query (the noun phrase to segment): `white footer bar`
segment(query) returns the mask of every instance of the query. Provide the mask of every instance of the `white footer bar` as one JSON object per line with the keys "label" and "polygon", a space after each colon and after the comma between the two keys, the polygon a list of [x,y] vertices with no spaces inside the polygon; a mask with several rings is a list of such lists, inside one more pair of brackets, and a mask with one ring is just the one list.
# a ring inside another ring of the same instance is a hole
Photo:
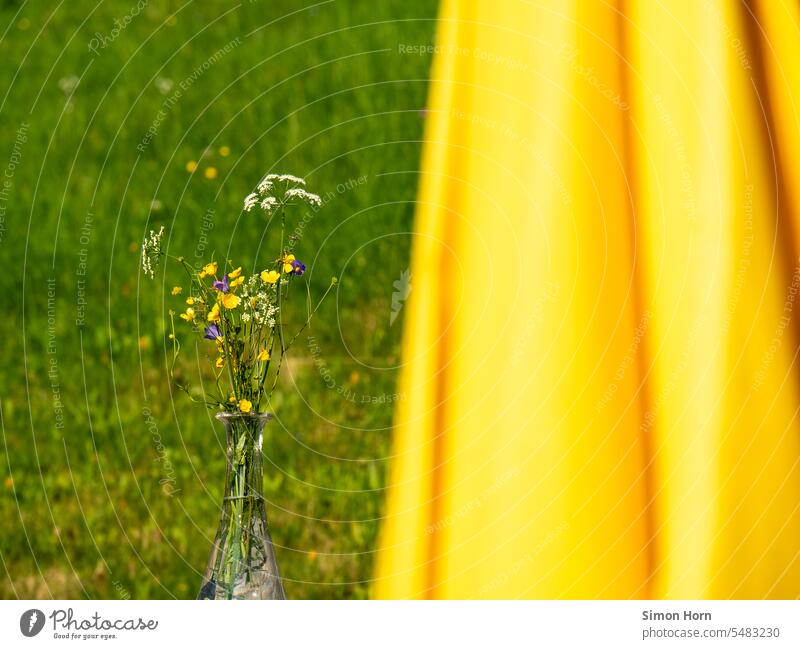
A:
{"label": "white footer bar", "polygon": [[800,603],[793,601],[505,601],[373,602],[316,601],[250,602],[143,601],[47,601],[0,601],[0,647],[133,647],[188,646],[227,648],[245,642],[260,647],[368,648],[419,647],[504,647],[681,647],[800,647]]}

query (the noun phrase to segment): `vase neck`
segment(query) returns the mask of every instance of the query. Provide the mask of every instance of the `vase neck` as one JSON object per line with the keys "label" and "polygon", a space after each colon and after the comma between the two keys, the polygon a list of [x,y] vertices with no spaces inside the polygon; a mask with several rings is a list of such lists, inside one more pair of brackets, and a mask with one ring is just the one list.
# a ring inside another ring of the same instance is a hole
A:
{"label": "vase neck", "polygon": [[224,497],[226,501],[244,499],[262,499],[262,485],[263,481],[262,460],[263,429],[270,417],[263,415],[248,415],[221,413],[218,417],[226,428],[227,465]]}

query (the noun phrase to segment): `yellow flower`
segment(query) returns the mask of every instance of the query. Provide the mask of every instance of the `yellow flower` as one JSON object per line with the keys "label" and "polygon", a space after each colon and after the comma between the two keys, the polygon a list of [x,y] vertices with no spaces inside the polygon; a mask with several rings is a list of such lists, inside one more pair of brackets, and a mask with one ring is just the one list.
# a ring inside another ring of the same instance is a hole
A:
{"label": "yellow flower", "polygon": [[197,162],[193,160],[187,162],[185,166],[186,171],[190,173],[192,173],[196,170],[197,166]]}
{"label": "yellow flower", "polygon": [[193,308],[189,307],[190,308],[187,308],[185,313],[180,314],[181,318],[187,321],[193,321],[195,318],[195,312]]}
{"label": "yellow flower", "polygon": [[174,296],[180,295],[182,291],[182,287],[176,286],[172,288],[171,293]]}
{"label": "yellow flower", "polygon": [[229,288],[234,288],[240,285],[244,282],[244,277],[238,277],[229,283]]}
{"label": "yellow flower", "polygon": [[229,279],[234,279],[238,277],[241,273],[242,268],[240,267],[239,267],[229,273],[228,274]]}
{"label": "yellow flower", "polygon": [[226,309],[233,309],[237,307],[241,301],[239,297],[231,293],[227,293],[222,296],[221,302]]}
{"label": "yellow flower", "polygon": [[257,360],[261,361],[265,361],[269,360],[270,356],[268,351],[266,350],[268,349],[262,349],[259,353],[257,357]]}
{"label": "yellow flower", "polygon": [[228,401],[231,403],[235,403],[236,401],[236,399],[234,395],[232,393]]}
{"label": "yellow flower", "polygon": [[220,320],[219,306],[216,302],[209,312],[206,319],[210,322],[216,322]]}
{"label": "yellow flower", "polygon": [[224,364],[224,358],[221,356],[216,359],[215,366],[218,370],[219,369],[223,368]]}
{"label": "yellow flower", "polygon": [[193,305],[195,301],[193,297],[192,296],[188,296],[186,300],[186,304],[191,305]]}
{"label": "yellow flower", "polygon": [[208,276],[215,276],[217,272],[218,267],[216,262],[212,262],[205,265],[200,272],[199,275],[202,278]]}
{"label": "yellow flower", "polygon": [[248,413],[252,410],[252,403],[249,401],[245,399],[241,399],[239,402],[239,408],[241,412]]}
{"label": "yellow flower", "polygon": [[227,157],[230,153],[230,148],[227,146],[221,146],[218,151],[221,157]]}
{"label": "yellow flower", "polygon": [[262,271],[260,275],[262,281],[266,283],[274,284],[279,280],[280,274],[273,270],[268,271]]}
{"label": "yellow flower", "polygon": [[213,179],[217,177],[218,173],[216,168],[212,166],[210,166],[204,170],[204,176],[208,179]]}
{"label": "yellow flower", "polygon": [[291,254],[285,254],[283,257],[283,270],[286,274],[294,270],[291,262],[295,261],[295,256]]}

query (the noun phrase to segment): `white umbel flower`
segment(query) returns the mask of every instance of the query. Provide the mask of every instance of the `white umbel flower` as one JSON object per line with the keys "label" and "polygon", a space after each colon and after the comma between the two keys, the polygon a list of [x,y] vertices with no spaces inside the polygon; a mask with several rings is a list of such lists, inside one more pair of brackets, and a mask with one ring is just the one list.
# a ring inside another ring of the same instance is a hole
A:
{"label": "white umbel flower", "polygon": [[303,178],[300,178],[291,174],[282,174],[277,176],[277,179],[282,182],[290,182],[294,184],[301,185],[305,186],[306,182]]}
{"label": "white umbel flower", "polygon": [[245,322],[252,322],[257,325],[272,328],[275,324],[275,317],[279,309],[273,302],[275,295],[262,290],[262,284],[259,274],[254,274],[245,281],[239,294],[242,300],[243,310],[241,319]]}
{"label": "white umbel flower", "polygon": [[284,201],[287,202],[296,199],[307,202],[312,205],[321,206],[322,202],[320,197],[301,188],[290,188],[285,192]]}
{"label": "white umbel flower", "polygon": [[278,200],[273,196],[267,196],[262,200],[260,204],[261,208],[267,212],[270,212],[279,205]]}
{"label": "white umbel flower", "polygon": [[291,174],[268,174],[262,182],[268,183],[272,183],[276,181],[281,182],[288,182],[299,185],[305,185],[306,181],[302,178],[295,176]]}
{"label": "white umbel flower", "polygon": [[150,230],[149,236],[146,236],[142,244],[142,266],[144,274],[152,279],[155,277],[155,269],[163,253],[161,248],[164,231],[164,226],[161,226],[159,231]]}
{"label": "white umbel flower", "polygon": [[[322,206],[322,199],[317,195],[306,191],[303,187],[307,183],[304,179],[291,174],[268,174],[258,184],[255,191],[246,197],[243,204],[244,211],[249,212],[257,206],[269,214],[279,207],[296,200],[308,203],[315,206]],[[276,183],[286,183],[277,187]]]}
{"label": "white umbel flower", "polygon": [[245,198],[244,203],[244,210],[248,212],[251,211],[253,207],[259,203],[259,197],[258,193],[251,193]]}

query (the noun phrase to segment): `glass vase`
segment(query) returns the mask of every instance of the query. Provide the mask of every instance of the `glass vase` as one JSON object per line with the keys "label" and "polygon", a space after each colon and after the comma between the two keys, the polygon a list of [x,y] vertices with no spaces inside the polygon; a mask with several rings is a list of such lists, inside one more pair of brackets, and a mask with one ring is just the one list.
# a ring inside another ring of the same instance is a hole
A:
{"label": "glass vase", "polygon": [[267,522],[265,502],[262,493],[262,445],[264,425],[272,418],[268,413],[220,413],[215,416],[225,425],[227,444],[227,466],[220,522],[198,599],[286,599]]}

